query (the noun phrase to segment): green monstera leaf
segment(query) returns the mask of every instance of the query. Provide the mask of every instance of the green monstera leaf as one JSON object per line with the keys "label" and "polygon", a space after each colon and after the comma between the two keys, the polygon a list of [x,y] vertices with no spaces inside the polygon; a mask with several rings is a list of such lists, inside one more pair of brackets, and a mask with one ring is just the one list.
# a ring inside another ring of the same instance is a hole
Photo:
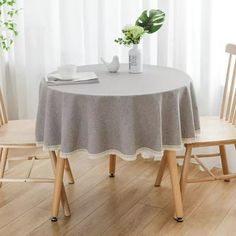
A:
{"label": "green monstera leaf", "polygon": [[143,27],[146,32],[150,34],[155,32],[159,30],[163,24],[164,22],[165,17],[165,13],[160,10],[157,10],[153,9],[149,11],[145,10],[137,20],[136,23],[137,26],[139,26]]}

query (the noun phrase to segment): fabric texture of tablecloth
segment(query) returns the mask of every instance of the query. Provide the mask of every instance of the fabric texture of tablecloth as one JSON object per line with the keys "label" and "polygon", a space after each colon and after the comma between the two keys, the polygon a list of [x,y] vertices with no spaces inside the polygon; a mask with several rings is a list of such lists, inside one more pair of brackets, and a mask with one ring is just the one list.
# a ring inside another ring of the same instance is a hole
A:
{"label": "fabric texture of tablecloth", "polygon": [[94,71],[98,76],[100,83],[87,85],[69,85],[49,87],[44,80],[41,84],[39,94],[39,101],[36,125],[36,139],[38,144],[49,150],[61,149],[61,157],[69,157],[80,152],[87,152],[90,156],[95,158],[108,154],[115,154],[126,160],[134,160],[139,153],[146,157],[157,157],[162,155],[163,150],[176,150],[182,147],[183,142],[188,142],[196,137],[196,133],[200,128],[198,110],[192,82],[189,76],[182,72],[174,69],[154,66],[144,66],[144,74],[132,75],[126,72],[127,65],[122,65],[120,73],[112,74],[106,72],[102,65],[95,65],[77,68],[81,71]]}

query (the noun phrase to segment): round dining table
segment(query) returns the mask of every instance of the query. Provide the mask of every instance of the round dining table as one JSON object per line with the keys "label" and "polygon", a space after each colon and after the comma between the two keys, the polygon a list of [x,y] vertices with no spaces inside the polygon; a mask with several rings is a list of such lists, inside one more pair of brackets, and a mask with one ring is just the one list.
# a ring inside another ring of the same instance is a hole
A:
{"label": "round dining table", "polygon": [[196,137],[196,133],[200,130],[198,109],[191,78],[186,73],[173,68],[145,65],[143,73],[133,74],[128,73],[128,64],[122,64],[118,73],[108,73],[103,65],[91,65],[78,67],[78,72],[94,72],[98,79],[97,83],[69,84],[48,84],[44,79],[40,85],[38,110],[36,124],[36,140],[38,145],[51,152],[60,151],[60,157],[58,156],[53,202],[53,218],[57,218],[60,199],[60,195],[63,179],[63,172],[66,158],[73,157],[85,152],[92,158],[99,158],[110,155],[110,176],[114,176],[116,156],[118,156],[124,160],[135,160],[138,155],[147,158],[160,159],[164,154],[169,165],[175,208],[175,218],[178,222],[183,220],[183,207],[179,183],[176,156],[176,151],[183,148],[183,143],[190,142]]}

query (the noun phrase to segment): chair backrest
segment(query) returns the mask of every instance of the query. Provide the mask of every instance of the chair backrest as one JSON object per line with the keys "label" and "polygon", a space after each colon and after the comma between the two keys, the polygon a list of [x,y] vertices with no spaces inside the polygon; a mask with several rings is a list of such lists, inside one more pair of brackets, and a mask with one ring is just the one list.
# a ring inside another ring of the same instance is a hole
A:
{"label": "chair backrest", "polygon": [[231,44],[227,44],[225,50],[228,54],[229,52],[229,57],[227,70],[225,84],[222,102],[220,116],[220,118],[230,122],[231,123],[236,124],[236,90],[235,86],[236,86],[235,80],[236,74],[236,45]]}
{"label": "chair backrest", "polygon": [[3,97],[1,89],[0,90],[0,126],[1,126],[7,123],[8,121],[6,110],[4,103]]}

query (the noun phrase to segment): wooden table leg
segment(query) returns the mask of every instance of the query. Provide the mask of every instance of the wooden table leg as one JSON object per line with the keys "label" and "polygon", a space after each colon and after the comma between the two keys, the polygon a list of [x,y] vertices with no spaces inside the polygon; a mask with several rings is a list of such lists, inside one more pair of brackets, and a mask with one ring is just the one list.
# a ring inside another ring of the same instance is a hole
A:
{"label": "wooden table leg", "polygon": [[109,158],[109,171],[110,177],[114,177],[115,176],[116,162],[116,155],[112,154],[111,154]]}
{"label": "wooden table leg", "polygon": [[180,186],[182,197],[182,202],[184,198],[184,194],[187,182],[189,167],[191,161],[192,147],[188,145],[187,145],[185,149],[186,149],[184,158],[184,162],[182,167],[182,171],[180,181]]}
{"label": "wooden table leg", "polygon": [[63,186],[64,188],[63,181],[63,177],[65,165],[65,159],[61,158],[57,158],[56,173],[55,178],[54,191],[53,195],[52,212],[52,216],[51,221],[57,221],[58,214],[59,210],[59,206],[61,198],[62,192]]}
{"label": "wooden table leg", "polygon": [[175,217],[176,221],[181,222],[183,221],[183,206],[182,199],[179,182],[179,178],[177,166],[176,156],[176,152],[174,151],[165,151],[165,153],[167,160],[168,165],[170,173],[171,180],[172,186],[173,195],[175,208],[175,214],[174,219]]}
{"label": "wooden table leg", "polygon": [[[64,184],[62,184],[61,201],[61,203],[64,213],[65,216],[69,216],[71,215],[70,211],[69,204],[66,193],[65,189]],[[51,161],[53,170],[54,172],[55,177],[56,175],[57,158],[57,157],[56,153],[57,152],[54,151],[50,152]],[[67,158],[65,161],[65,164],[66,166],[66,162]]]}
{"label": "wooden table leg", "polygon": [[161,160],[160,165],[158,172],[158,173],[155,184],[156,187],[159,187],[161,183],[162,179],[166,166],[167,162],[166,155],[164,154]]}
{"label": "wooden table leg", "polygon": [[74,184],[74,180],[72,172],[69,161],[67,158],[65,161],[65,171],[69,180],[69,184]]}
{"label": "wooden table leg", "polygon": [[[68,178],[69,182],[69,184],[74,184],[74,179],[70,165],[69,160],[67,159],[65,159],[65,172]],[[60,150],[56,150],[58,151],[55,151],[56,155],[60,157]]]}

